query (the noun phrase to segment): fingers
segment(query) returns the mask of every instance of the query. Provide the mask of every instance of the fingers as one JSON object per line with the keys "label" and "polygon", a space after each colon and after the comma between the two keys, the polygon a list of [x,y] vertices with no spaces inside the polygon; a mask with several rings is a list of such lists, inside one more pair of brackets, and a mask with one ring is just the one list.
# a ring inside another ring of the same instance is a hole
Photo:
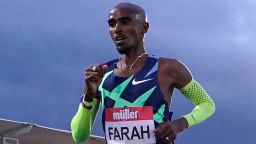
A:
{"label": "fingers", "polygon": [[177,133],[173,128],[171,123],[170,121],[166,121],[164,122],[163,122],[155,129],[155,133],[156,137],[158,140],[159,141],[164,144],[165,143],[170,143],[170,141],[174,141],[176,139]]}
{"label": "fingers", "polygon": [[106,65],[100,64],[96,64],[98,65],[92,65],[87,68],[86,67],[85,73],[86,81],[88,80],[93,82],[97,82],[102,79],[108,68],[108,66]]}
{"label": "fingers", "polygon": [[167,135],[168,137],[169,129],[167,122],[162,122],[155,130],[156,138],[158,139],[162,139],[166,137]]}
{"label": "fingers", "polygon": [[96,64],[98,65],[92,65],[85,69],[87,70],[84,71],[95,71],[101,73],[103,75],[107,72],[108,66],[106,65],[100,64]]}
{"label": "fingers", "polygon": [[108,65],[103,64],[105,65],[102,64],[100,64],[96,66],[96,71],[97,71],[101,74],[99,75],[103,77],[105,73],[106,73],[108,69]]}
{"label": "fingers", "polygon": [[103,65],[104,75],[106,73],[108,69],[108,65]]}
{"label": "fingers", "polygon": [[85,74],[85,81],[97,82],[96,83],[100,80],[100,77],[99,77],[97,72],[89,72]]}

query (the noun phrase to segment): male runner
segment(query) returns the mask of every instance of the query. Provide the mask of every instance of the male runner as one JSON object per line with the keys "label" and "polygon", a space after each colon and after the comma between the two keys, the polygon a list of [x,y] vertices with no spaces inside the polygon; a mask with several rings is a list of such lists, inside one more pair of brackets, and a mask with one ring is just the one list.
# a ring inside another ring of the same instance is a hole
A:
{"label": "male runner", "polygon": [[[142,8],[134,4],[122,2],[115,6],[110,12],[108,22],[110,34],[119,54],[121,58],[110,61],[105,64],[100,64],[89,66],[85,71],[85,90],[78,111],[72,120],[71,125],[73,139],[78,143],[87,140],[92,130],[96,114],[101,102],[104,109],[102,119],[108,143],[112,143],[113,138],[121,140],[128,139],[122,143],[129,143],[131,139],[128,134],[132,129],[122,127],[122,134],[120,137],[120,131],[109,131],[113,129],[106,130],[106,116],[111,115],[107,109],[124,108],[128,109],[119,112],[129,112],[128,117],[133,118],[137,117],[136,113],[130,111],[129,107],[152,107],[153,122],[155,127],[153,131],[157,143],[164,143],[168,144],[174,141],[179,133],[185,129],[201,122],[205,120],[215,112],[215,104],[203,88],[192,76],[189,70],[178,60],[166,58],[156,58],[147,54],[144,48],[144,37],[149,28],[145,12]],[[189,99],[196,107],[191,112],[178,119],[170,121],[171,114],[169,110],[170,105],[174,88],[179,89],[185,97]],[[137,140],[145,138],[140,136],[138,130],[133,127],[132,132],[133,136],[137,136]],[[129,122],[124,121],[124,124]],[[133,141],[130,143],[137,143]]]}

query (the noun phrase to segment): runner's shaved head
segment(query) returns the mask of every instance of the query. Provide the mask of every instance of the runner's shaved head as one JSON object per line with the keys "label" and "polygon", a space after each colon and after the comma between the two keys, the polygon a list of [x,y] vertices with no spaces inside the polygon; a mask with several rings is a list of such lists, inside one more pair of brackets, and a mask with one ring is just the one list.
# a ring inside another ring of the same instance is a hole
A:
{"label": "runner's shaved head", "polygon": [[144,39],[145,33],[147,33],[149,26],[144,9],[134,4],[126,2],[122,2],[113,7],[109,14],[108,22],[109,26],[109,31],[113,41],[116,44],[118,52],[121,54],[127,54],[138,51],[144,51],[143,43]]}
{"label": "runner's shaved head", "polygon": [[113,7],[114,8],[110,11],[109,15],[111,15],[118,10],[121,9],[125,10],[127,13],[133,15],[133,14],[135,15],[137,20],[140,22],[147,22],[147,17],[145,12],[144,9],[139,6],[132,3],[126,2],[122,2],[120,3]]}

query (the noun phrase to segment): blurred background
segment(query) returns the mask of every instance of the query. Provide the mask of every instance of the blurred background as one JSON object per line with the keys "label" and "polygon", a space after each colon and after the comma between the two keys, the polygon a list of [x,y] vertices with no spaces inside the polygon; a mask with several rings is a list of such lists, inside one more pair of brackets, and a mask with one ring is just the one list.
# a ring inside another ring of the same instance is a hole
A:
{"label": "blurred background", "polygon": [[[119,57],[109,35],[107,21],[109,9],[121,1],[117,0],[102,1],[98,0],[60,0],[0,0],[0,118],[22,121],[39,124],[44,126],[66,130],[70,130],[70,122],[77,110],[80,97],[83,91],[84,81],[84,68],[91,64],[104,62]],[[225,144],[229,143],[236,144],[254,144],[256,121],[255,107],[256,103],[255,89],[256,75],[256,1],[252,0],[212,0],[167,0],[155,1],[129,0],[144,8],[147,12],[150,28],[146,36],[145,45],[148,53],[163,57],[176,58],[186,64],[193,74],[194,78],[201,83],[216,103],[216,111],[214,115],[203,123],[186,130],[178,136],[176,144],[182,144],[194,143],[201,144]],[[171,109],[174,113],[174,119],[182,116],[192,110],[193,105],[176,90],[173,95],[173,101]],[[104,136],[101,124],[101,111],[100,111],[92,134]]]}

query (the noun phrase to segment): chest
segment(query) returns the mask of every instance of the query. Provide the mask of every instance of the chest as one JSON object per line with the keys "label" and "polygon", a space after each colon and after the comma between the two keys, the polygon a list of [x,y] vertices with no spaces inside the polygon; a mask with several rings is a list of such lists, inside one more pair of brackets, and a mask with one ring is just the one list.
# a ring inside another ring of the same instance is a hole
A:
{"label": "chest", "polygon": [[105,107],[116,107],[135,106],[142,106],[146,104],[146,103],[150,98],[158,86],[157,80],[157,76],[155,75],[154,74],[146,77],[138,75],[133,75],[129,77],[119,77],[112,73],[105,80],[102,85],[103,89],[109,92],[104,94],[106,95],[103,95],[104,99],[104,103]]}

